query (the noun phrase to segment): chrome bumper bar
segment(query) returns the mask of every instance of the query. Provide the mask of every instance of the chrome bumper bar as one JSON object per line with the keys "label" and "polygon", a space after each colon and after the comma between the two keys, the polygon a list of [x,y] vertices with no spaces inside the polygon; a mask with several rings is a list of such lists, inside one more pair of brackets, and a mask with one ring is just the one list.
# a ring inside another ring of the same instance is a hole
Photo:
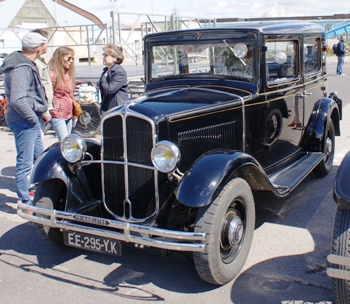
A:
{"label": "chrome bumper bar", "polygon": [[[133,243],[146,246],[170,250],[198,252],[204,252],[205,248],[206,233],[202,233],[175,231],[136,224],[127,223],[116,220],[108,219],[86,215],[72,213],[61,211],[46,209],[34,206],[29,206],[18,201],[17,215],[29,221],[54,228],[70,231],[83,233],[108,238],[115,240]],[[84,223],[94,225],[94,227],[84,225]]]}

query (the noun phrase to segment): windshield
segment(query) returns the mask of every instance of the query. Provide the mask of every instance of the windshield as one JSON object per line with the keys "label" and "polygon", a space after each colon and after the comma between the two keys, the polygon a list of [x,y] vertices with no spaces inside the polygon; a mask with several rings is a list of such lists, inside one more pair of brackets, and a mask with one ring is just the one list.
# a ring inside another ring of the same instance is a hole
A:
{"label": "windshield", "polygon": [[234,40],[228,41],[223,39],[218,41],[205,43],[199,41],[195,43],[186,41],[180,44],[169,43],[165,45],[152,46],[150,50],[150,67],[152,71],[149,76],[150,82],[167,78],[200,77],[204,78],[208,77],[227,78],[236,78],[254,82],[256,78],[256,64],[252,58],[256,58],[254,51],[253,42],[249,42]]}

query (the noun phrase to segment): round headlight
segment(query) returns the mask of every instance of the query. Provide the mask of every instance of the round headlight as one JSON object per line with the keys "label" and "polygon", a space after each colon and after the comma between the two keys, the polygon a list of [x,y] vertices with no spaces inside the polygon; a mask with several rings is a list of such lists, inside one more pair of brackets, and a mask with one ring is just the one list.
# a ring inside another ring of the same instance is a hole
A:
{"label": "round headlight", "polygon": [[166,173],[173,171],[175,168],[180,159],[180,152],[176,145],[168,141],[159,141],[153,148],[151,152],[151,157],[153,165],[161,172]]}
{"label": "round headlight", "polygon": [[86,151],[86,144],[84,140],[83,140],[78,136],[74,134],[70,134],[72,135],[69,135],[61,141],[60,148],[61,146],[61,152],[63,156],[68,162],[73,163],[74,163],[83,159],[85,155]]}

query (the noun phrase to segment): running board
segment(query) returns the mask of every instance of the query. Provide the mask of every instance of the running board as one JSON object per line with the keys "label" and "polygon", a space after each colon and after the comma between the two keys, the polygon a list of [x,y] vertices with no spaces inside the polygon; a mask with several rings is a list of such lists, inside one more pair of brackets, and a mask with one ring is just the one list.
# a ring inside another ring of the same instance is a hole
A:
{"label": "running board", "polygon": [[311,153],[307,153],[301,158],[296,162],[269,176],[270,181],[279,194],[283,196],[287,193],[291,192],[315,167],[320,163],[324,156],[324,154],[320,152],[313,152]]}

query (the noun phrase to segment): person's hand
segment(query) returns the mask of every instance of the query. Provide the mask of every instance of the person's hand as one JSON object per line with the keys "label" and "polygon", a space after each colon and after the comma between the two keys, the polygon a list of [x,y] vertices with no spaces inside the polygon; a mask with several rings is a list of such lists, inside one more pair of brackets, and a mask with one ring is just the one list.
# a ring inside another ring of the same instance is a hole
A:
{"label": "person's hand", "polygon": [[43,114],[41,118],[44,124],[45,122],[45,124],[49,123],[50,119],[51,121],[51,117],[50,113],[47,112]]}

